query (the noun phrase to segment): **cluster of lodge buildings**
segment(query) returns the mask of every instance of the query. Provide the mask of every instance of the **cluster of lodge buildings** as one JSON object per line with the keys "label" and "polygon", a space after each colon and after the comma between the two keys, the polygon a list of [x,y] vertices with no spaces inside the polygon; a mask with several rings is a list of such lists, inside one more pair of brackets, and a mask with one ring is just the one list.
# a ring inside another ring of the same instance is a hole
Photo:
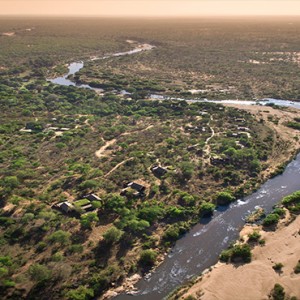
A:
{"label": "cluster of lodge buildings", "polygon": [[101,198],[94,194],[88,194],[81,199],[73,202],[66,201],[55,204],[53,207],[67,214],[72,214],[76,215],[81,214],[79,215],[89,212],[94,211],[96,210],[92,204],[93,201],[103,202]]}
{"label": "cluster of lodge buildings", "polygon": [[[136,197],[144,197],[145,195],[146,186],[143,185],[136,182],[129,182],[127,183],[126,183],[124,188],[122,189],[121,194],[122,195],[126,196],[127,195],[132,195]],[[168,171],[167,168],[166,168],[156,165],[151,168],[152,173],[157,177],[160,178],[165,175]]]}
{"label": "cluster of lodge buildings", "polygon": [[[86,195],[79,200],[72,202],[66,201],[55,204],[53,208],[57,209],[66,214],[77,216],[89,212],[97,210],[92,204],[94,201],[102,203],[102,199],[93,193],[91,193]],[[136,182],[132,181],[125,184],[125,187],[122,189],[120,194],[125,196],[132,195],[136,197],[145,197],[146,186]],[[155,165],[151,169],[152,173],[157,177],[160,178],[168,172],[167,168]]]}

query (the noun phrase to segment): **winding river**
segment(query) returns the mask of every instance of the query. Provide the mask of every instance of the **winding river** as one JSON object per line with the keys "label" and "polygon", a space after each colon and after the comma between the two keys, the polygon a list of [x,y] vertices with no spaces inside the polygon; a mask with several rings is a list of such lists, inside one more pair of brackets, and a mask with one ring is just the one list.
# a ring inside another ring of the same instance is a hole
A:
{"label": "winding river", "polygon": [[[264,208],[266,212],[270,212],[275,204],[279,202],[281,198],[297,190],[300,190],[300,153],[286,168],[283,174],[267,181],[259,190],[248,196],[227,207],[223,207],[216,210],[212,218],[204,218],[177,242],[165,259],[163,263],[149,276],[140,280],[136,286],[138,290],[134,295],[121,294],[114,299],[122,300],[133,299],[133,298],[147,300],[160,300],[167,296],[174,288],[186,282],[192,277],[199,274],[217,262],[220,252],[232,242],[238,238],[239,233],[245,222],[245,217],[256,208],[260,207]],[[300,109],[300,103],[286,100],[268,99],[264,99],[260,101],[249,101],[229,100],[221,101],[192,99],[189,101],[205,101],[219,103],[235,103],[249,105],[273,103],[278,105],[294,107]],[[64,76],[53,79],[49,79],[52,83],[62,85],[75,86],[97,90],[87,85],[77,85],[67,78],[76,73],[84,66],[84,62],[74,62],[69,65],[69,72]],[[90,60],[103,59],[132,54],[153,49],[154,46],[147,44],[143,44],[130,51],[113,54]],[[171,99],[160,95],[152,95],[151,99]],[[187,100],[178,98],[170,98],[176,100]]]}

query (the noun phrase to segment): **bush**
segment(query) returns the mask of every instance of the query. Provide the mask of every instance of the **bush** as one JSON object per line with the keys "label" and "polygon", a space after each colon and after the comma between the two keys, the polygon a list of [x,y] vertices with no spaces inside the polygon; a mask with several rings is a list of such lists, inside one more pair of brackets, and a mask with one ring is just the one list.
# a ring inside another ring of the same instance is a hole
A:
{"label": "bush", "polygon": [[92,223],[100,221],[99,220],[99,219],[96,213],[91,213],[93,212],[89,213],[88,213],[81,216],[81,218],[80,222],[82,227],[86,229],[91,229]]}
{"label": "bush", "polygon": [[216,203],[219,205],[227,205],[235,200],[235,198],[231,193],[227,192],[219,192],[217,195],[216,199]]}
{"label": "bush", "polygon": [[249,245],[247,244],[238,244],[226,250],[222,251],[222,252],[219,258],[220,258],[220,260],[224,262],[228,262],[236,260],[241,259],[242,261],[247,263],[251,261],[251,249]]}
{"label": "bush", "polygon": [[167,241],[175,241],[179,238],[179,234],[180,235],[178,226],[176,224],[174,225],[170,225],[170,226],[165,232],[163,236],[163,239]]}
{"label": "bush", "polygon": [[66,295],[67,297],[67,299],[74,300],[85,300],[92,299],[94,296],[94,292],[93,290],[88,288],[84,286],[79,286],[77,289],[69,291]]}
{"label": "bush", "polygon": [[37,246],[36,250],[37,252],[41,252],[46,249],[47,245],[48,244],[42,241],[38,243]]}
{"label": "bush", "polygon": [[214,210],[215,210],[215,205],[211,203],[207,202],[203,202],[202,204],[201,202],[199,213],[200,217],[207,217],[212,215]]}
{"label": "bush", "polygon": [[149,249],[145,250],[144,250],[141,252],[139,261],[141,265],[146,266],[153,266],[155,262],[157,257],[157,253],[153,250]]}
{"label": "bush", "polygon": [[28,271],[30,276],[32,280],[39,283],[40,282],[49,280],[51,277],[51,271],[44,265],[38,264],[34,264],[30,266]]}
{"label": "bush", "polygon": [[248,234],[248,240],[251,242],[256,242],[260,239],[261,235],[257,230],[253,231],[252,233]]}
{"label": "bush", "polygon": [[147,221],[151,224],[152,224],[163,215],[163,209],[160,207],[156,205],[153,206],[145,207],[143,207],[138,213],[138,217]]}
{"label": "bush", "polygon": [[71,234],[69,232],[61,231],[63,230],[59,230],[55,232],[48,237],[48,241],[52,243],[57,243],[61,245],[66,245],[70,242],[70,238]]}
{"label": "bush", "polygon": [[271,293],[271,299],[276,300],[284,300],[285,296],[284,288],[279,284],[275,284],[273,289]]}
{"label": "bush", "polygon": [[99,183],[95,180],[87,180],[83,182],[79,185],[79,187],[81,190],[94,189],[98,187]]}
{"label": "bush", "polygon": [[300,259],[294,269],[294,271],[297,275],[298,274],[300,273]]}
{"label": "bush", "polygon": [[262,226],[267,226],[276,225],[279,221],[280,217],[279,215],[275,213],[270,213],[272,214],[267,215],[265,219],[264,219],[262,224],[264,225]]}
{"label": "bush", "polygon": [[281,203],[287,208],[293,212],[299,212],[300,210],[300,191],[297,191],[293,193],[292,194],[287,196],[282,199]]}
{"label": "bush", "polygon": [[83,251],[83,246],[80,244],[75,244],[68,247],[68,252],[72,254],[75,253],[82,253]]}
{"label": "bush", "polygon": [[231,259],[241,258],[244,262],[250,262],[251,260],[251,250],[249,246],[250,245],[244,244],[242,245],[237,245],[232,248],[232,252]]}
{"label": "bush", "polygon": [[285,209],[281,208],[275,208],[272,213],[278,214],[280,217],[284,217],[286,213]]}
{"label": "bush", "polygon": [[120,240],[124,233],[123,231],[119,229],[114,226],[109,229],[103,234],[104,239],[108,244],[112,244],[118,242]]}
{"label": "bush", "polygon": [[276,271],[281,271],[281,269],[282,269],[284,265],[281,263],[277,263],[273,266],[271,267]]}

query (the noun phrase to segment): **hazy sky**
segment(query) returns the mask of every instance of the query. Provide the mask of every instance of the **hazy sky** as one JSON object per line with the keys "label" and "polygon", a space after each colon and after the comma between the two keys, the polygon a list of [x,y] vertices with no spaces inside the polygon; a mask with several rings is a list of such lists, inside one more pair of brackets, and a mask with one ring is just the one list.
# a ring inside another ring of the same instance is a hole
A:
{"label": "hazy sky", "polygon": [[84,15],[127,16],[175,16],[220,15],[300,15],[300,0],[0,0],[0,15]]}

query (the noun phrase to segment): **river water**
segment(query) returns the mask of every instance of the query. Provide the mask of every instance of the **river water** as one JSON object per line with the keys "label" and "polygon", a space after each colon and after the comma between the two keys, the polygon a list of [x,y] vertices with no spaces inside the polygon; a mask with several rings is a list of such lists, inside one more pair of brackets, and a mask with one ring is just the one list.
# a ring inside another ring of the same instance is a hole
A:
{"label": "river water", "polygon": [[[114,299],[123,300],[131,299],[154,300],[160,300],[167,296],[170,292],[180,285],[186,282],[192,277],[199,274],[209,267],[215,264],[218,260],[218,256],[224,248],[228,247],[230,243],[238,238],[240,231],[244,225],[246,216],[258,207],[264,208],[267,213],[271,211],[273,206],[281,200],[281,198],[295,191],[300,190],[300,153],[286,168],[283,174],[267,181],[257,192],[226,207],[222,207],[215,211],[212,218],[204,218],[178,241],[167,256],[162,264],[147,278],[140,280],[136,286],[139,291],[134,295],[121,294]],[[188,99],[192,102],[201,101],[219,103],[232,103],[248,105],[265,105],[268,103],[273,103],[277,105],[294,107],[300,109],[300,103],[287,100],[281,100],[269,98],[258,101],[220,100],[210,100]],[[74,62],[69,65],[69,72],[64,76],[48,80],[55,84],[69,86],[76,86],[80,88],[88,88],[96,91],[103,90],[93,88],[88,85],[77,84],[68,79],[68,76],[73,75],[80,70],[84,66],[84,62]],[[130,51],[117,53],[101,57],[92,58],[91,61],[94,60],[133,54],[143,51],[151,50],[153,46],[147,44],[143,44]],[[164,99],[183,100],[187,99],[165,97],[162,95],[151,95],[151,99],[166,100]]]}

